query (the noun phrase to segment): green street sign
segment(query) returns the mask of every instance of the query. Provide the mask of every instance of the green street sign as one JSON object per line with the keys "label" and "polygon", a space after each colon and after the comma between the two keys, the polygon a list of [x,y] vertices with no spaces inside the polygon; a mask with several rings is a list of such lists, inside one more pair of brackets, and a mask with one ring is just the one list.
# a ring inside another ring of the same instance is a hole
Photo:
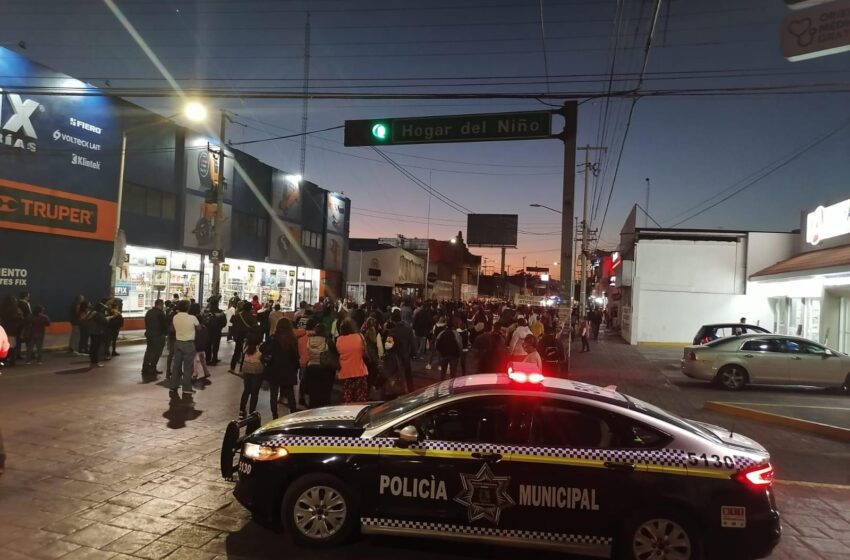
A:
{"label": "green street sign", "polygon": [[345,125],[345,146],[371,146],[384,145],[519,140],[551,138],[551,111],[534,111],[530,112],[482,114],[363,120],[346,120]]}

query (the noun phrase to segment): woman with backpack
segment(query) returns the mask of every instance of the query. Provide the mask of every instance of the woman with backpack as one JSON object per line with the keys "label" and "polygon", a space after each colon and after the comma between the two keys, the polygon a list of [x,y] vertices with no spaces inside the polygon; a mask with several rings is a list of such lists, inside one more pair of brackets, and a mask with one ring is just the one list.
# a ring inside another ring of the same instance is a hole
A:
{"label": "woman with backpack", "polygon": [[247,336],[257,327],[257,320],[253,313],[253,308],[251,302],[243,302],[241,311],[233,316],[231,320],[233,328],[232,332],[235,343],[229,371],[229,373],[235,373],[236,365],[241,362],[242,354],[242,350],[245,345]]}
{"label": "woman with backpack", "polygon": [[264,373],[264,378],[269,382],[271,414],[274,419],[278,418],[278,396],[285,397],[290,413],[297,412],[297,402],[295,397],[294,386],[298,383],[299,359],[298,345],[292,324],[288,319],[283,318],[278,321],[274,334],[263,346],[263,354],[267,363]]}
{"label": "woman with backpack", "polygon": [[262,382],[265,366],[263,362],[263,355],[259,347],[261,339],[259,333],[251,332],[246,337],[242,348],[235,348],[234,355],[238,352],[241,357],[240,362],[240,369],[243,379],[243,392],[240,399],[240,405],[239,418],[246,418],[246,405],[250,399],[250,407],[248,413],[256,412],[258,397]]}
{"label": "woman with backpack", "polygon": [[330,405],[332,391],[336,369],[339,364],[339,360],[335,350],[329,345],[323,323],[315,326],[313,333],[306,335],[307,362],[306,369],[302,382],[302,394],[307,392],[309,408],[316,408]]}

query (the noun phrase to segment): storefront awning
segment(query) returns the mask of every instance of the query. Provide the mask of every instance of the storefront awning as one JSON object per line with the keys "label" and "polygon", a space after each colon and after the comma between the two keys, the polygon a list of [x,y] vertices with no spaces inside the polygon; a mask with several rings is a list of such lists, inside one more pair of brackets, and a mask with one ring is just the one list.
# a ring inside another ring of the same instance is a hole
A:
{"label": "storefront awning", "polygon": [[831,274],[850,271],[850,245],[803,253],[776,263],[751,275],[750,279],[755,281],[776,279],[819,274]]}

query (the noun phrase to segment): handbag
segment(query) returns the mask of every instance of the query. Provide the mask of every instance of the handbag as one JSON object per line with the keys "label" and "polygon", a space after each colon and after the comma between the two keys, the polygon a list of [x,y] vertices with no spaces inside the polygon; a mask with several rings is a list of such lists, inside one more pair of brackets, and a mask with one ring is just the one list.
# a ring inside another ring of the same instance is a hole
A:
{"label": "handbag", "polygon": [[340,363],[339,356],[335,350],[331,350],[331,345],[328,345],[328,349],[320,353],[319,357],[320,367],[327,368],[336,371],[340,369]]}

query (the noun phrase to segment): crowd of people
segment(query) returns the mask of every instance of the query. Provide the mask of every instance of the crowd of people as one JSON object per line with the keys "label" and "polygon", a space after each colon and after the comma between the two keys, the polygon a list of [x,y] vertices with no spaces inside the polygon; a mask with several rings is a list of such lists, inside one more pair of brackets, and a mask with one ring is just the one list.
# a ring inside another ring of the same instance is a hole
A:
{"label": "crowd of people", "polygon": [[[69,309],[68,320],[71,326],[69,349],[75,354],[88,356],[91,367],[103,367],[104,361],[118,355],[116,350],[119,333],[124,323],[121,306],[121,300],[106,298],[92,303],[81,295],[74,300]],[[22,362],[25,366],[33,363],[42,364],[46,330],[52,323],[45,306],[31,302],[31,293],[22,290],[17,298],[8,294],[0,303],[0,324],[6,332],[10,345],[10,350],[5,362],[7,366],[13,366]]]}
{"label": "crowd of people", "polygon": [[[604,313],[592,310],[585,320],[561,324],[556,309],[480,301],[464,302],[400,299],[384,309],[368,304],[326,300],[310,305],[302,300],[296,312],[284,312],[276,301],[261,302],[257,295],[245,301],[236,293],[223,306],[219,298],[210,298],[205,306],[176,294],[168,301],[158,299],[144,317],[146,346],[140,370],[144,378],[165,374],[172,397],[194,393],[194,382],[210,383],[210,369],[228,358],[220,356],[223,337],[232,348],[227,371],[244,379],[239,411],[244,415],[256,410],[261,389],[267,386],[272,417],[277,417],[280,404],[292,413],[300,407],[316,407],[330,404],[335,383],[341,384],[342,403],[396,397],[414,390],[413,361],[423,361],[425,370],[437,369],[441,379],[482,372],[504,372],[515,362],[530,363],[532,368],[551,375],[561,375],[568,341],[580,336],[583,351],[589,351],[589,339],[597,337]],[[94,303],[79,295],[68,310],[71,327],[69,345],[73,353],[88,356],[92,369],[115,356],[119,332],[124,323],[120,300],[103,299]],[[21,292],[18,298],[7,296],[0,304],[0,323],[11,341],[7,364],[41,362],[45,330],[51,321],[43,306],[31,303],[29,292]],[[165,358],[164,371],[157,368]]]}

